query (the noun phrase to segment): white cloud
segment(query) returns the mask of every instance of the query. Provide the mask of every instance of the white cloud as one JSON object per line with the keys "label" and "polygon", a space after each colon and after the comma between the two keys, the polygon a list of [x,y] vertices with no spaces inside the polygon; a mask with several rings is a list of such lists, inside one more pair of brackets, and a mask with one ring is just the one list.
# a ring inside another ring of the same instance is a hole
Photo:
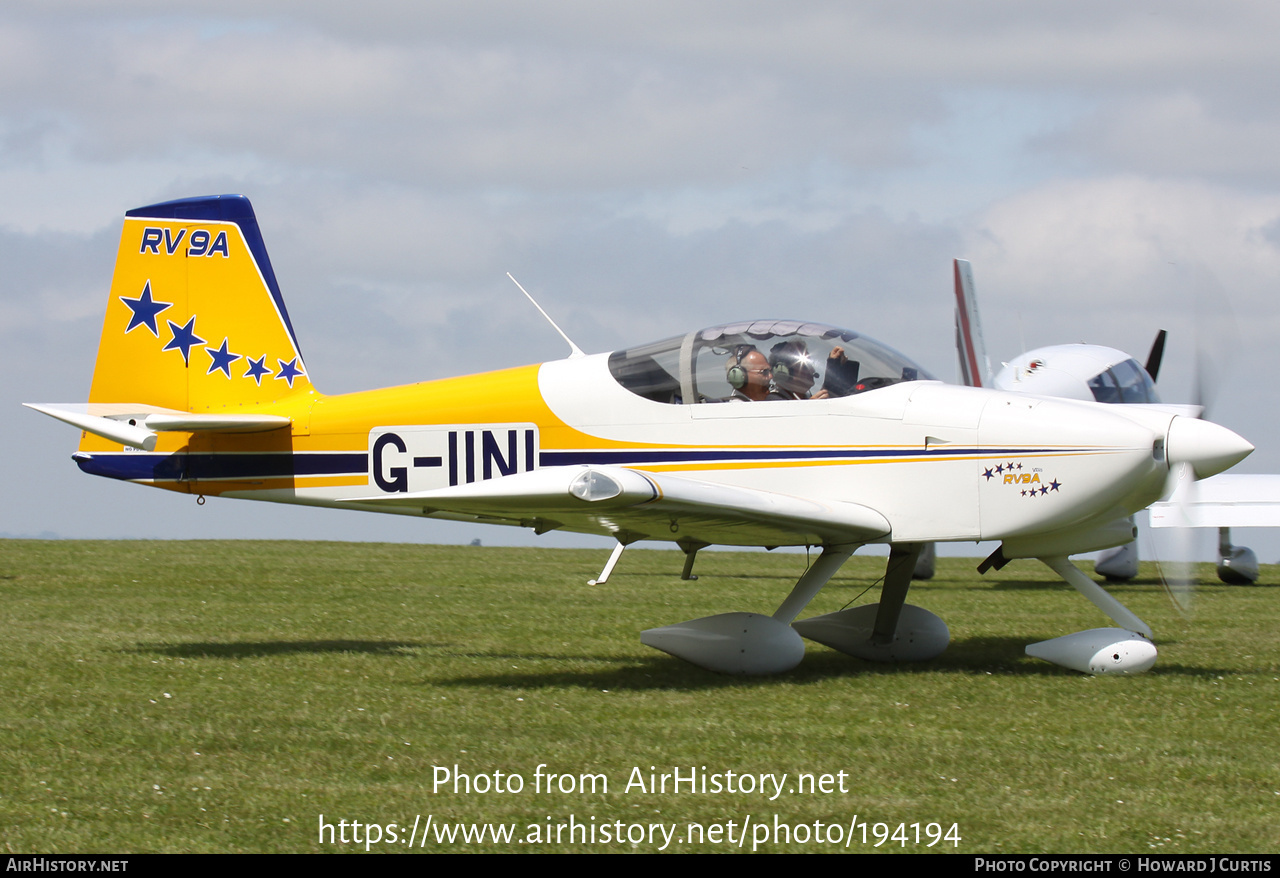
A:
{"label": "white cloud", "polygon": [[1063,306],[1081,306],[1099,311],[1168,309],[1171,292],[1186,294],[1185,277],[1210,273],[1245,307],[1263,309],[1269,304],[1280,269],[1280,250],[1265,232],[1280,216],[1280,192],[1247,192],[1207,183],[1154,180],[1134,176],[1052,181],[991,206],[978,220],[969,243],[980,273],[996,275],[1005,292],[1004,307],[1035,294]]}
{"label": "white cloud", "polygon": [[1249,112],[1238,116],[1230,106],[1211,103],[1207,97],[1184,91],[1114,100],[1059,133],[1039,139],[1037,146],[1061,154],[1072,155],[1106,169],[1121,169],[1148,175],[1199,175],[1234,182],[1265,181],[1273,186],[1280,178],[1280,119],[1273,108],[1258,114],[1252,104]]}

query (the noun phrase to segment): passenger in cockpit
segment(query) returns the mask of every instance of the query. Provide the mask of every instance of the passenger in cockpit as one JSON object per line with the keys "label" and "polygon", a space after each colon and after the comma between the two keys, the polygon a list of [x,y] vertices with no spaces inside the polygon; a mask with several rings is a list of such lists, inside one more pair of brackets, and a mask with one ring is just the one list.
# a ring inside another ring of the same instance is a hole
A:
{"label": "passenger in cockpit", "polygon": [[809,395],[817,376],[817,370],[806,344],[803,340],[794,339],[774,345],[769,354],[768,362],[772,371],[773,385],[766,399],[777,400],[823,399],[831,396],[825,388],[815,394]]}
{"label": "passenger in cockpit", "polygon": [[726,378],[733,390],[730,400],[743,401],[762,401],[768,396],[772,374],[767,358],[753,345],[742,344],[736,347],[727,367]]}

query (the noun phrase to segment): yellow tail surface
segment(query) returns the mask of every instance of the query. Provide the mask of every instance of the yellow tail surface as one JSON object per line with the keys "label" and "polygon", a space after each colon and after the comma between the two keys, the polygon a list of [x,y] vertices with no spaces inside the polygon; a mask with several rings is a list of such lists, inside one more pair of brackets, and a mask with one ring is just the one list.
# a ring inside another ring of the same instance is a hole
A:
{"label": "yellow tail surface", "polygon": [[250,203],[244,196],[224,195],[179,200],[131,210],[126,215],[89,398],[90,403],[135,403],[189,412],[231,413],[313,392],[312,387]]}

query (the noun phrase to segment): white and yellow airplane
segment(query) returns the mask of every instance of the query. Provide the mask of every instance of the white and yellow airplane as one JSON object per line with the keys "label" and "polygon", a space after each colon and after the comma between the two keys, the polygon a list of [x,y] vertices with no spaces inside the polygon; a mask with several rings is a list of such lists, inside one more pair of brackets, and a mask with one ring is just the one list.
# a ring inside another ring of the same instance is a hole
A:
{"label": "white and yellow airplane", "polygon": [[[512,369],[343,395],[326,396],[313,387],[250,204],[238,195],[169,201],[127,212],[88,404],[31,407],[84,430],[75,460],[84,472],[187,493],[434,517],[612,536],[622,545],[642,540],[672,541],[691,554],[706,545],[821,547],[821,554],[773,614],[734,612],[644,631],[642,642],[707,668],[729,673],[775,673],[793,668],[804,655],[803,636],[859,657],[918,661],[940,655],[950,640],[942,619],[905,601],[916,556],[927,541],[1001,541],[981,570],[1018,558],[1039,558],[1118,624],[1040,643],[1033,654],[1089,673],[1145,671],[1156,660],[1150,627],[1070,564],[1066,556],[1129,542],[1134,535],[1128,516],[1159,498],[1172,464],[1188,464],[1201,478],[1231,467],[1253,448],[1226,428],[1150,406],[1114,406],[944,385],[900,354],[853,331],[803,321],[759,320],[714,326],[631,348]],[[872,542],[891,546],[881,602],[799,621],[799,614],[852,552]],[[753,401],[760,381],[772,374],[772,399]]]}

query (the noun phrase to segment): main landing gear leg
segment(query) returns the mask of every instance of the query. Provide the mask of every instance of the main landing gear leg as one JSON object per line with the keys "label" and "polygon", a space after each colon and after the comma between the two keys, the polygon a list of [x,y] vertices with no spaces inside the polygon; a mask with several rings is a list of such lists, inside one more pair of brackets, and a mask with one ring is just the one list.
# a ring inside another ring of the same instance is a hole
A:
{"label": "main landing gear leg", "polygon": [[827,547],[823,548],[821,555],[803,574],[789,595],[774,614],[772,618],[789,626],[852,554],[856,547]]}
{"label": "main landing gear leg", "polygon": [[1095,675],[1113,673],[1131,674],[1148,670],[1155,662],[1158,652],[1151,641],[1152,631],[1148,625],[1081,571],[1066,556],[1052,556],[1038,559],[1075,588],[1121,627],[1092,629],[1026,646],[1026,654],[1075,670]]}
{"label": "main landing gear leg", "polygon": [[855,657],[880,661],[920,661],[932,659],[943,652],[949,644],[949,631],[940,618],[923,608],[906,604],[905,600],[923,545],[919,543],[892,544],[880,602],[844,610],[794,623],[793,627],[803,636]]}
{"label": "main landing gear leg", "polygon": [[790,594],[772,616],[741,612],[723,614],[644,631],[641,636],[642,643],[713,671],[734,674],[765,674],[780,673],[793,669],[803,659],[804,641],[790,624],[858,546],[826,546],[818,559],[800,578]]}

